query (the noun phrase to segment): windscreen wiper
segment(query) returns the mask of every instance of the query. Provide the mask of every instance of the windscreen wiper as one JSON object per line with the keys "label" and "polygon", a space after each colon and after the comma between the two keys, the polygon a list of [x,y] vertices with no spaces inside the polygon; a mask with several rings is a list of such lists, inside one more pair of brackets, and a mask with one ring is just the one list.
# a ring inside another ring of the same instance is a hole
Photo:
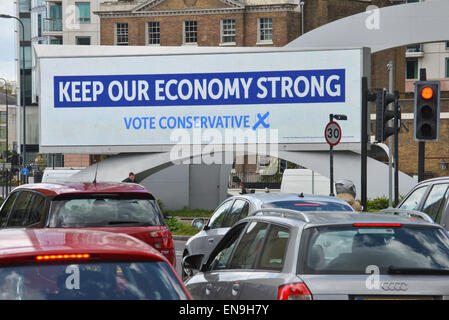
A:
{"label": "windscreen wiper", "polygon": [[147,226],[151,224],[147,222],[136,221],[128,220],[116,220],[114,221],[110,221],[106,224],[111,225],[128,224],[139,224],[141,226]]}
{"label": "windscreen wiper", "polygon": [[420,268],[404,268],[400,267],[390,266],[387,271],[389,275],[390,274],[412,275],[449,275],[449,269],[442,269]]}

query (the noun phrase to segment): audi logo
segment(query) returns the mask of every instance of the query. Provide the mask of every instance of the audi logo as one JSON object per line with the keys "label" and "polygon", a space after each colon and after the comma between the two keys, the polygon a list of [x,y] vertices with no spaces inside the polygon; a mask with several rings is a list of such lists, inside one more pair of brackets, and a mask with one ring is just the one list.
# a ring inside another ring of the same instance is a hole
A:
{"label": "audi logo", "polygon": [[393,282],[385,282],[381,283],[381,288],[386,291],[407,291],[408,289],[408,287],[406,283],[404,282],[397,282],[391,281]]}

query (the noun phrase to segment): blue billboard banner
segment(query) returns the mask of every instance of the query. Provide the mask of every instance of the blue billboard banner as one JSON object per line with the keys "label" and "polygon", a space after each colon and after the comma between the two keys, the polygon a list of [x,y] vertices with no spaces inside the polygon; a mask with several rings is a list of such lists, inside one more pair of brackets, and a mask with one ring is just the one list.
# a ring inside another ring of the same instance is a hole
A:
{"label": "blue billboard banner", "polygon": [[346,101],[346,88],[345,69],[324,69],[322,70],[307,70],[251,72],[213,73],[157,74],[129,75],[100,75],[54,76],[54,108],[136,107],[189,106],[247,105],[276,104],[319,103],[337,103]]}

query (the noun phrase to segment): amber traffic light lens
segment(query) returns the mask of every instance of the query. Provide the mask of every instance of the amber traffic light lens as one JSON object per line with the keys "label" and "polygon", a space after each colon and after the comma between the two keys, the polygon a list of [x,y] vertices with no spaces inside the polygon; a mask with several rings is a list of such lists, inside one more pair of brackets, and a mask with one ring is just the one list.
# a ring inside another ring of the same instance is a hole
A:
{"label": "amber traffic light lens", "polygon": [[433,89],[430,87],[424,87],[421,91],[421,97],[424,99],[428,100],[432,98],[434,93]]}

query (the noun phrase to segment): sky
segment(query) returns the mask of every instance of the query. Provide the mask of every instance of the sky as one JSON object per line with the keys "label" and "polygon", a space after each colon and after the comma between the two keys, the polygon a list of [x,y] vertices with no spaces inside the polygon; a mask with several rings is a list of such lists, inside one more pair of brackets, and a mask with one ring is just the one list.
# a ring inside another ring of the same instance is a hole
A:
{"label": "sky", "polygon": [[[16,53],[15,30],[16,20],[10,19],[0,18],[0,78],[4,78],[9,81],[16,81]],[[15,15],[15,0],[0,0],[0,14],[4,14]],[[4,85],[2,81],[0,81],[0,85]]]}

